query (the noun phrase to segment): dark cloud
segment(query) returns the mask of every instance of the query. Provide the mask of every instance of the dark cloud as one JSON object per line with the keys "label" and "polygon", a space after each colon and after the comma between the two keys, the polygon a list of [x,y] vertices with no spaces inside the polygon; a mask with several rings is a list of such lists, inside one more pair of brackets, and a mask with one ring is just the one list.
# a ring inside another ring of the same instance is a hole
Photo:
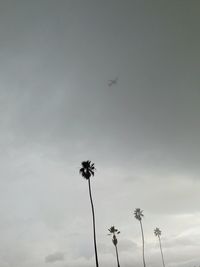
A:
{"label": "dark cloud", "polygon": [[46,255],[45,262],[49,263],[53,263],[59,261],[64,261],[64,253],[60,252],[56,252],[52,254],[51,254],[47,256]]}

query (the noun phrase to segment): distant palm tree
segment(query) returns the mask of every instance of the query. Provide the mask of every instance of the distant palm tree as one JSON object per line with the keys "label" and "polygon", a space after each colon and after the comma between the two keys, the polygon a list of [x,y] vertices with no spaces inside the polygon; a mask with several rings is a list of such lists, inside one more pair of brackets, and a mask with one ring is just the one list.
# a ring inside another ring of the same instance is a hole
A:
{"label": "distant palm tree", "polygon": [[162,258],[163,267],[165,267],[165,264],[162,250],[161,241],[161,237],[160,239],[161,234],[161,230],[158,228],[157,227],[154,231],[155,236],[157,236],[159,240],[160,249]]}
{"label": "distant palm tree", "polygon": [[83,161],[81,164],[82,166],[79,171],[83,178],[85,178],[88,182],[89,189],[89,193],[91,205],[92,210],[93,226],[94,245],[95,253],[96,267],[99,267],[97,251],[96,238],[95,220],[95,215],[93,202],[92,197],[90,181],[90,177],[93,176],[94,176],[95,166],[94,168],[94,163],[90,163],[92,162],[88,160],[89,161]]}
{"label": "distant palm tree", "polygon": [[144,235],[142,223],[142,218],[144,215],[143,216],[143,212],[140,208],[136,208],[134,212],[134,215],[137,220],[139,220],[141,228],[142,237],[143,251],[143,263],[144,267],[146,267],[145,259],[144,250]]}
{"label": "distant palm tree", "polygon": [[112,235],[112,241],[115,247],[116,251],[117,262],[117,266],[120,267],[119,261],[118,250],[117,245],[118,241],[116,237],[116,234],[118,234],[121,232],[113,226],[111,226],[109,230],[108,228],[109,234],[107,235]]}

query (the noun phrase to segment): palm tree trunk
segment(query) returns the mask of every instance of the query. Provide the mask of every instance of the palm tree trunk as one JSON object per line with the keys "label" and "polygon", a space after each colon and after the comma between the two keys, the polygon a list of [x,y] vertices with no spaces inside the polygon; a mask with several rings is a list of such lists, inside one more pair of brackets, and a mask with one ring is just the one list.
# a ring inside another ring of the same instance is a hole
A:
{"label": "palm tree trunk", "polygon": [[96,263],[96,267],[99,267],[98,261],[97,248],[96,241],[96,237],[95,222],[95,218],[94,207],[92,197],[91,190],[90,179],[88,179],[89,190],[89,194],[90,198],[92,211],[93,223],[93,229],[94,241],[95,257]]}
{"label": "palm tree trunk", "polygon": [[164,259],[162,249],[161,243],[160,236],[158,236],[159,240],[160,249],[162,258],[163,267],[165,267]]}
{"label": "palm tree trunk", "polygon": [[118,267],[120,267],[119,260],[118,252],[117,245],[114,247],[116,248],[116,252],[117,262]]}
{"label": "palm tree trunk", "polygon": [[141,230],[142,236],[143,252],[143,263],[144,267],[146,267],[145,259],[144,250],[144,236],[142,224],[141,220],[140,221]]}

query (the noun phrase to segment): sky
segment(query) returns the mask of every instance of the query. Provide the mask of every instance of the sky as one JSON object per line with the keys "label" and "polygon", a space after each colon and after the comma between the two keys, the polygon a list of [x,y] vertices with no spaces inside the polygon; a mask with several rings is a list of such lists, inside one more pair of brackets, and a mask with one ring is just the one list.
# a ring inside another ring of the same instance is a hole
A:
{"label": "sky", "polygon": [[[152,232],[158,226],[162,232],[161,238],[166,267],[196,267],[200,265],[199,247],[200,243],[200,211],[199,207],[200,169],[200,90],[199,86],[200,38],[199,32],[200,18],[200,2],[196,0],[104,0],[100,1],[88,0],[0,0],[0,186],[0,267],[94,267],[95,263],[92,230],[92,220],[87,181],[79,175],[82,160],[90,160],[95,163],[96,171],[91,183],[96,215],[97,241],[100,267],[116,266],[115,250],[107,230],[114,224],[121,232],[118,238],[119,259],[122,267],[142,266],[142,248],[140,226],[133,214],[135,208],[141,208],[144,212],[143,224],[145,237],[145,254],[147,267],[160,267],[162,263],[158,240]],[[118,83],[109,87],[107,81],[117,77]]]}

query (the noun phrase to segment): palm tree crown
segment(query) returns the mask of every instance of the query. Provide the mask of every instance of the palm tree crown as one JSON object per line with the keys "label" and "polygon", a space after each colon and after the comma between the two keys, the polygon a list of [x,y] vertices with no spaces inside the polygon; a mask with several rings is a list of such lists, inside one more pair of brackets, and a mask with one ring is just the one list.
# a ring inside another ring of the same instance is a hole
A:
{"label": "palm tree crown", "polygon": [[116,226],[111,226],[109,230],[108,228],[109,234],[107,235],[112,235],[113,237],[112,241],[115,246],[116,246],[118,242],[116,236],[116,234],[120,234],[120,231],[119,230],[114,227]]}
{"label": "palm tree crown", "polygon": [[86,161],[84,161],[81,163],[82,167],[79,172],[81,173],[82,177],[88,180],[88,178],[89,180],[91,176],[94,176],[95,166],[94,168],[94,163],[90,163],[92,162],[88,160]]}
{"label": "palm tree crown", "polygon": [[111,233],[108,235],[112,234],[116,234],[114,233],[118,234],[121,232],[119,230],[114,227],[116,226],[111,226],[110,229],[107,230]]}
{"label": "palm tree crown", "polygon": [[161,237],[159,236],[161,236],[161,230],[158,228],[157,227],[154,231],[155,236]]}
{"label": "palm tree crown", "polygon": [[137,220],[141,221],[143,216],[145,216],[143,214],[143,210],[139,209],[141,208],[136,208],[134,212],[134,215]]}

